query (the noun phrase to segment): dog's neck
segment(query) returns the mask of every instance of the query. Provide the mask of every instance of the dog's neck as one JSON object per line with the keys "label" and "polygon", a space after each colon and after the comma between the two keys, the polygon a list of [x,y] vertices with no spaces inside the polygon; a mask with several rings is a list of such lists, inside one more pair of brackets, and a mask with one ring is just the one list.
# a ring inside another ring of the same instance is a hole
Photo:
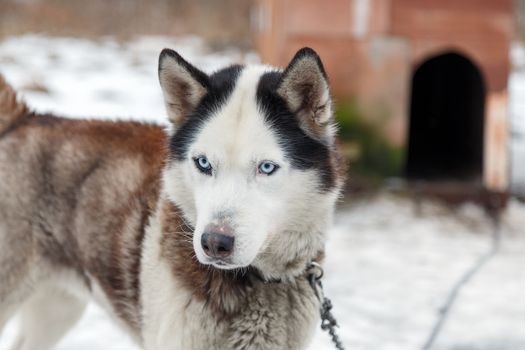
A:
{"label": "dog's neck", "polygon": [[243,303],[249,293],[260,284],[270,285],[292,283],[298,279],[305,279],[307,266],[309,262],[313,260],[318,261],[322,259],[322,253],[318,253],[316,257],[302,257],[290,263],[288,271],[284,268],[279,269],[283,274],[265,274],[255,267],[251,266],[247,268],[235,270],[223,270],[201,264],[195,256],[192,242],[193,230],[183,219],[181,210],[169,200],[161,199],[159,205],[161,228],[161,258],[169,261],[174,276],[194,297],[207,305],[215,315],[222,317],[233,314],[243,307]]}

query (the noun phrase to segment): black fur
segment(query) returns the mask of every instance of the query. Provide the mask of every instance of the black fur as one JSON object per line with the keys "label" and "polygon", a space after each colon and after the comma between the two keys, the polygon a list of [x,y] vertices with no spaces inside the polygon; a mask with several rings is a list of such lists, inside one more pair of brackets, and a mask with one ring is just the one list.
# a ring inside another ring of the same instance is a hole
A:
{"label": "black fur", "polygon": [[244,66],[235,65],[221,70],[209,76],[207,84],[207,92],[193,112],[186,118],[184,123],[179,128],[172,137],[170,141],[170,152],[172,158],[180,161],[186,158],[189,145],[193,142],[197,133],[201,127],[203,123],[207,121],[209,117],[223,105],[232,92]]}
{"label": "black fur", "polygon": [[278,72],[270,72],[263,75],[260,80],[257,90],[257,100],[259,107],[264,114],[267,123],[275,132],[293,167],[299,169],[317,169],[321,176],[321,191],[328,191],[334,187],[335,183],[335,176],[334,171],[330,157],[330,146],[325,145],[309,136],[302,130],[298,119],[288,107],[286,102],[276,91],[282,78],[284,73]]}

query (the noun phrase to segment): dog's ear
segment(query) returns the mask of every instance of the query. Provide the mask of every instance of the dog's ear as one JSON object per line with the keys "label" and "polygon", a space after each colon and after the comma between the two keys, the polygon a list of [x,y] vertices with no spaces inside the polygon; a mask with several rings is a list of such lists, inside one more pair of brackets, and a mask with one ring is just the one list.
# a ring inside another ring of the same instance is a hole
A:
{"label": "dog's ear", "polygon": [[298,51],[284,72],[278,87],[277,92],[287,103],[289,108],[298,116],[301,126],[309,135],[321,140],[328,141],[327,138],[331,139],[333,132],[332,122],[333,118],[332,111],[332,102],[330,93],[328,80],[321,60],[317,53],[311,48],[304,48]]}
{"label": "dog's ear", "polygon": [[158,73],[160,83],[163,93],[169,119],[173,123],[177,126],[181,124],[197,105],[204,95],[208,92],[209,76],[186,61],[175,51],[168,49],[163,49],[159,57]]}

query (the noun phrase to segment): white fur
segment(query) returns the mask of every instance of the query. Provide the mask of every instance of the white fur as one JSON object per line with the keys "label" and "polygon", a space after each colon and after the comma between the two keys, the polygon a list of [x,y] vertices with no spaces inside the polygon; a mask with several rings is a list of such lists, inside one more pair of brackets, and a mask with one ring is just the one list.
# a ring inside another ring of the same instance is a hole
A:
{"label": "white fur", "polygon": [[[142,332],[144,348],[149,350],[188,349],[197,349],[194,344],[207,344],[206,337],[212,334],[215,326],[211,318],[202,314],[203,306],[192,301],[191,292],[181,286],[177,280],[173,278],[173,273],[167,260],[161,258],[160,247],[160,220],[158,210],[151,219],[146,231],[144,243],[141,270],[141,301],[143,312],[142,316],[143,326]],[[202,330],[211,330],[206,332]]]}
{"label": "white fur", "polygon": [[63,290],[52,287],[43,287],[32,295],[32,296],[22,307],[20,311],[20,322],[19,333],[15,342],[11,350],[33,350],[37,349],[42,350],[52,349],[60,339],[80,318],[85,308],[87,301]]}
{"label": "white fur", "polygon": [[52,349],[64,334],[75,325],[82,315],[89,298],[89,291],[75,273],[64,269],[57,271],[51,266],[45,263],[40,266],[40,276],[49,276],[31,286],[31,295],[25,300],[17,311],[20,316],[19,321],[18,334],[10,349],[14,350],[43,350]]}

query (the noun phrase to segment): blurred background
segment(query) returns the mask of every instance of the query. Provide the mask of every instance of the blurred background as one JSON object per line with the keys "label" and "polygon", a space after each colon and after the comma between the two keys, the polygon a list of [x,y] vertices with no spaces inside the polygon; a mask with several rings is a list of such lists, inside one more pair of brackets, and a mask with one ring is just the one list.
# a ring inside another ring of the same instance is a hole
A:
{"label": "blurred background", "polygon": [[[525,1],[521,0],[155,0],[0,0],[0,71],[34,109],[71,117],[145,120],[167,125],[156,69],[159,51],[166,46],[177,50],[191,62],[208,72],[232,63],[266,63],[285,66],[299,47],[310,46],[321,55],[331,82],[340,130],[341,146],[350,165],[348,184],[327,244],[326,293],[333,298],[343,340],[349,349],[398,349],[525,350],[525,181]],[[58,349],[136,349],[95,304],[90,306],[84,318],[59,345]],[[458,282],[475,266],[482,267],[463,285],[446,314],[443,308]],[[331,349],[328,335],[318,332],[310,349]],[[6,349],[16,330],[16,322],[12,322],[0,340],[0,349]]]}

